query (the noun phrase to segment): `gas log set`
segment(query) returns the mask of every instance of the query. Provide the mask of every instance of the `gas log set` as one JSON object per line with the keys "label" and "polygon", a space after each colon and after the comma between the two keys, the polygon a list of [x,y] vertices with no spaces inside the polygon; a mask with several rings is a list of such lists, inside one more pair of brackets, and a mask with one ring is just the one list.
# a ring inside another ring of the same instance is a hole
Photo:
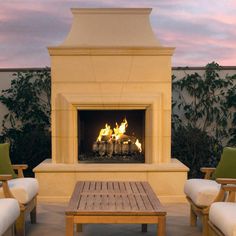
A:
{"label": "gas log set", "polygon": [[126,117],[121,124],[119,127],[117,123],[116,124],[116,129],[115,127],[112,131],[111,126],[107,124],[106,123],[105,128],[101,129],[98,137],[96,142],[95,142],[93,146],[93,150],[94,152],[98,152],[100,156],[106,155],[111,156],[114,154],[130,154],[139,152],[140,154],[142,151],[141,144],[137,138],[133,136],[126,135],[125,133],[128,126],[128,121],[127,123]]}
{"label": "gas log set", "polygon": [[119,126],[116,122],[116,127],[112,129],[109,124],[105,124],[105,127],[100,130],[97,140],[93,144],[92,148],[93,154],[93,159],[94,161],[98,160],[106,162],[106,161],[111,162],[111,161],[118,162],[144,162],[144,156],[142,150],[142,146],[138,138],[136,138],[134,134],[131,135],[125,134],[128,126],[129,125],[125,117],[122,122]]}

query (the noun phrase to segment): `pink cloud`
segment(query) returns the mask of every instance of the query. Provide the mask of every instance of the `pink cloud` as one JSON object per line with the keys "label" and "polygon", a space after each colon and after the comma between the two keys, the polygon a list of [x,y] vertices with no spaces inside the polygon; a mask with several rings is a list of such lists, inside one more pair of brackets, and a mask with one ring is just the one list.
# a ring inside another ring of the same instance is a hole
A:
{"label": "pink cloud", "polygon": [[228,65],[235,65],[235,58],[236,53],[235,46],[235,39],[226,39],[228,40],[213,38],[213,37],[198,35],[184,34],[180,32],[174,32],[167,29],[162,29],[159,33],[159,37],[164,38],[164,40],[161,40],[164,46],[176,46],[176,50],[173,58],[173,62],[175,66],[183,66],[187,65],[196,66],[202,66],[206,64],[211,61],[216,61],[222,65],[226,65],[229,63]]}
{"label": "pink cloud", "polygon": [[1,67],[17,67],[21,66],[26,67],[30,66],[35,67],[49,65],[49,56],[46,48],[49,45],[55,45],[63,41],[69,30],[72,20],[72,15],[69,8],[77,7],[152,7],[151,20],[155,33],[164,46],[176,46],[176,52],[173,59],[174,65],[202,65],[214,60],[225,65],[235,65],[234,59],[236,55],[236,29],[235,31],[236,19],[235,15],[236,9],[236,2],[233,0],[224,0],[220,1],[210,0],[200,0],[196,1],[192,0],[168,0],[164,1],[148,0],[134,0],[130,1],[124,0],[73,0],[67,1],[57,0],[40,0],[36,1],[28,0],[23,0],[19,1],[2,1],[0,4],[0,47],[1,51],[0,62]]}

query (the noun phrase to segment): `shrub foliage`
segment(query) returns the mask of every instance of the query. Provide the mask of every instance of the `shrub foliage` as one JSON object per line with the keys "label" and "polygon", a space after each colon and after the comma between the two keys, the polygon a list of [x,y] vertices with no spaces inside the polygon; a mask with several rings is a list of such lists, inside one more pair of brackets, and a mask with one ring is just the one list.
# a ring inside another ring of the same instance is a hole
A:
{"label": "shrub foliage", "polygon": [[0,95],[0,101],[7,107],[9,112],[5,115],[2,124],[1,142],[8,141],[11,143],[11,158],[13,163],[25,163],[29,165],[29,170],[25,173],[28,175],[33,175],[32,169],[46,158],[50,158],[51,154],[50,116],[50,111],[51,107],[50,103],[51,97],[51,88],[50,84],[51,82],[50,69],[46,68],[41,70],[14,73],[10,88],[2,91]]}
{"label": "shrub foliage", "polygon": [[218,72],[222,69],[217,63],[213,62],[205,66],[205,72],[202,76],[197,73],[190,74],[186,74],[182,79],[178,79],[173,75],[173,93],[177,96],[176,100],[172,102],[173,111],[172,118],[172,156],[179,158],[180,160],[190,168],[189,177],[200,177],[200,167],[205,166],[214,166],[218,163],[223,146],[230,145],[236,145],[236,110],[236,75],[230,76],[226,75],[226,78],[221,78]]}

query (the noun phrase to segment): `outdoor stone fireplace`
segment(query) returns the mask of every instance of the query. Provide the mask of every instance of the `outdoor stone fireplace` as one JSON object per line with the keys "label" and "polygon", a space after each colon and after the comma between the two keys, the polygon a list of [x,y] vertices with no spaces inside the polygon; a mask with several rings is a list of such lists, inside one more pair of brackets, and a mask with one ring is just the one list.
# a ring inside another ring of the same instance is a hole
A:
{"label": "outdoor stone fireplace", "polygon": [[[34,170],[40,184],[39,198],[48,200],[53,199],[68,199],[73,189],[75,182],[79,180],[139,180],[148,181],[160,198],[166,201],[180,201],[184,200],[183,184],[187,176],[187,168],[181,163],[175,159],[171,159],[171,57],[175,48],[161,46],[154,34],[150,25],[149,16],[151,9],[116,8],[114,9],[71,9],[74,17],[71,31],[62,45],[48,48],[51,58],[52,84],[52,160],[47,160],[42,163]],[[115,128],[119,128],[125,119],[128,123],[127,130],[116,139]],[[135,145],[137,138],[143,148],[141,153],[144,158],[140,161],[135,161],[135,155],[139,155]],[[95,161],[83,160],[85,156],[95,155]],[[110,126],[108,133],[103,133],[106,126]],[[121,162],[119,157],[124,154]],[[98,138],[100,131],[102,135]],[[136,124],[136,128],[131,128]]]}

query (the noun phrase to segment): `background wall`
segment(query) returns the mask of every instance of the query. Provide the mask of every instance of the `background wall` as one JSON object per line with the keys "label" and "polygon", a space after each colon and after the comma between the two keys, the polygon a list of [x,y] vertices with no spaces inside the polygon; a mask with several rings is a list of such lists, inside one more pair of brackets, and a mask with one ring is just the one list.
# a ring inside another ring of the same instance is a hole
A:
{"label": "background wall", "polygon": [[[7,89],[9,88],[11,83],[11,79],[15,77],[12,75],[16,72],[21,71],[29,71],[38,70],[41,68],[19,68],[1,69],[0,67],[0,94],[2,90]],[[183,77],[187,74],[197,73],[200,75],[204,74],[204,67],[173,67],[172,70],[172,74],[179,78],[179,79]],[[220,77],[223,78],[228,74],[228,75],[232,75],[236,74],[236,66],[224,66],[220,72],[219,73]],[[1,102],[0,104],[0,133],[2,129],[1,126],[4,115],[7,113],[7,109]]]}

